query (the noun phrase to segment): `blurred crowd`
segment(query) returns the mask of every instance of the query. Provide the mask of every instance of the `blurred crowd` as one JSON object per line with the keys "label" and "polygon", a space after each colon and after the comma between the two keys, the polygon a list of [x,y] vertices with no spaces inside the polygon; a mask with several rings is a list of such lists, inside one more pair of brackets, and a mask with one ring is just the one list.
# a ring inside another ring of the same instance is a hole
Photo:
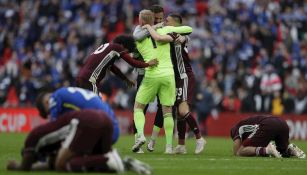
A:
{"label": "blurred crowd", "polygon": [[[32,106],[36,96],[40,90],[65,86],[74,86],[76,76],[86,57],[98,46],[103,43],[108,42],[117,35],[123,33],[131,34],[138,21],[138,12],[142,9],[147,8],[154,4],[159,4],[164,7],[166,15],[172,12],[181,14],[184,19],[184,24],[193,27],[193,32],[190,36],[189,53],[198,84],[196,92],[194,109],[202,116],[221,111],[242,112],[268,112],[277,115],[288,113],[307,114],[307,0],[167,0],[150,1],[146,0],[0,0],[0,106]],[[122,81],[111,74],[106,77],[100,89],[104,94],[106,98],[115,108],[132,109],[136,89],[127,89]],[[124,62],[117,62],[121,69],[133,80],[136,76],[136,72]]]}

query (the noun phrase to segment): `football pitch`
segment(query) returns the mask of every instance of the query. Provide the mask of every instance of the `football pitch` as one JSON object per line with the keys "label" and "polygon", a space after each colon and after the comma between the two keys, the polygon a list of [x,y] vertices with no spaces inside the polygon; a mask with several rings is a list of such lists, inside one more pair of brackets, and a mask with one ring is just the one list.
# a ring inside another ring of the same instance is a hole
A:
{"label": "football pitch", "polygon": [[[208,143],[203,153],[199,155],[194,155],[195,140],[191,138],[187,140],[188,153],[184,155],[163,155],[165,139],[161,137],[158,139],[155,151],[151,153],[145,151],[145,154],[135,154],[130,151],[134,140],[134,136],[122,136],[115,146],[122,156],[130,156],[141,160],[151,165],[152,166],[154,175],[213,175],[218,174],[237,175],[241,174],[248,175],[262,175],[267,174],[271,175],[275,174],[278,175],[285,174],[289,175],[306,174],[307,170],[307,159],[300,159],[290,158],[286,159],[266,158],[255,157],[251,158],[234,157],[232,154],[232,141],[227,138],[214,138],[210,137],[206,139]],[[38,172],[33,172],[29,173],[23,172],[12,172],[6,170],[6,162],[11,159],[16,159],[20,160],[20,153],[26,134],[10,134],[0,133],[0,175],[23,174],[38,174],[36,175],[42,174],[46,175],[51,174],[74,174],[72,173]],[[307,141],[294,141],[301,149],[307,152]],[[135,173],[129,172],[126,174],[131,175]],[[98,175],[102,173],[94,173]]]}

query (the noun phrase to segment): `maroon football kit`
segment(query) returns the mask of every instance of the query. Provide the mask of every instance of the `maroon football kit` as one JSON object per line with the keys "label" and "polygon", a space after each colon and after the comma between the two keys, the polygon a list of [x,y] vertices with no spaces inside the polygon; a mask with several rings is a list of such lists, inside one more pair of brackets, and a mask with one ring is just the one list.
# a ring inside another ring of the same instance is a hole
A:
{"label": "maroon football kit", "polygon": [[289,128],[285,120],[279,117],[269,116],[255,116],[242,120],[235,125],[231,130],[231,138],[234,140],[240,138],[243,146],[266,147],[271,141],[275,141],[276,146],[278,151],[283,154],[287,150],[289,143]]}
{"label": "maroon football kit", "polygon": [[180,102],[187,101],[190,106],[193,100],[195,84],[195,79],[194,74],[192,68],[190,64],[190,60],[188,54],[186,43],[186,42],[182,44],[176,44],[172,43],[171,52],[171,56],[174,68],[175,77],[177,94],[176,100],[176,104],[180,104]]}
{"label": "maroon football kit", "polygon": [[121,58],[125,60],[129,64],[135,67],[144,68],[149,66],[149,64],[142,61],[139,61],[131,57],[125,48],[118,44],[114,43],[106,43],[97,48],[92,54],[88,56],[85,63],[78,73],[77,80],[77,86],[83,88],[91,90],[98,94],[98,88],[99,83],[105,76],[107,70],[110,69],[113,73],[121,78],[121,79],[126,80],[126,77],[114,63],[117,59]]}

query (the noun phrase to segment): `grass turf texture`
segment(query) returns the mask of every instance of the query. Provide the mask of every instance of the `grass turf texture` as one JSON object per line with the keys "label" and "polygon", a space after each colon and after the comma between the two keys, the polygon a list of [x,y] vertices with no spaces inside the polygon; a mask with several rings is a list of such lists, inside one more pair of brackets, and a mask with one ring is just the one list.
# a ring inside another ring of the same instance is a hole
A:
{"label": "grass turf texture", "polygon": [[[213,175],[217,174],[252,175],[252,174],[259,175],[263,174],[278,175],[285,174],[289,175],[306,174],[307,170],[307,159],[293,159],[295,158],[283,159],[268,158],[256,157],[250,158],[234,157],[231,152],[232,148],[232,141],[227,138],[206,138],[208,142],[204,152],[199,155],[194,155],[195,139],[187,139],[188,154],[184,155],[164,155],[164,138],[160,137],[157,143],[155,151],[151,153],[145,151],[145,154],[136,154],[131,152],[131,147],[134,141],[134,136],[122,136],[119,140],[115,147],[116,147],[122,156],[128,155],[146,162],[152,166],[155,175],[192,175],[197,174],[201,175],[208,174]],[[30,175],[26,172],[14,172],[6,170],[6,166],[7,160],[14,159],[20,160],[20,151],[26,136],[25,134],[10,134],[0,133],[0,175],[25,174]],[[307,141],[297,141],[293,142],[306,152],[307,152]],[[29,174],[42,174],[46,175],[51,174],[74,174],[72,173],[40,172],[32,172]],[[124,174],[135,174],[130,172]],[[98,175],[102,173],[94,173]]]}

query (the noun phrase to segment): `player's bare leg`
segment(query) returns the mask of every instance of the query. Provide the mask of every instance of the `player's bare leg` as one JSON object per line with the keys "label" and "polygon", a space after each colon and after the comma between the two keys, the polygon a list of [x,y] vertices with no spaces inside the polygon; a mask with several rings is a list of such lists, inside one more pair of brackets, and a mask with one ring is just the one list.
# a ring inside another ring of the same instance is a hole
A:
{"label": "player's bare leg", "polygon": [[187,152],[186,146],[185,143],[186,126],[186,120],[182,117],[179,115],[178,114],[178,108],[177,110],[177,123],[178,139],[178,145],[175,147],[174,152],[174,153],[179,154],[186,154]]}
{"label": "player's bare leg", "polygon": [[160,131],[160,128],[154,125],[153,128],[151,137],[147,145],[147,149],[149,152],[153,152],[154,150],[155,145],[156,141],[156,137],[157,138]]}
{"label": "player's bare leg", "polygon": [[134,111],[134,119],[137,131],[137,138],[134,145],[133,144],[132,151],[134,152],[138,152],[141,147],[145,144],[146,140],[145,136],[144,135],[144,130],[145,120],[144,109],[146,105],[135,102]]}
{"label": "player's bare leg", "polygon": [[172,144],[173,135],[174,125],[174,121],[172,115],[172,106],[164,106],[162,105],[163,116],[164,118],[163,124],[165,132],[166,142],[166,146],[165,153],[167,154],[171,154],[173,153]]}
{"label": "player's bare leg", "polygon": [[163,116],[162,107],[158,98],[158,103],[157,107],[158,107],[155,118],[154,125],[152,130],[152,134],[147,145],[147,149],[149,152],[153,152],[154,150],[154,149],[156,142],[156,138],[158,137],[160,130],[163,126]]}
{"label": "player's bare leg", "polygon": [[184,101],[180,103],[178,109],[178,119],[177,123],[178,131],[178,137],[179,135],[178,144],[176,148],[175,147],[175,152],[179,154],[184,154],[186,153],[185,140],[186,124],[187,122],[189,126],[193,131],[196,139],[196,143],[195,154],[198,154],[202,152],[206,143],[206,142],[201,136],[199,129],[199,127],[195,119],[192,115],[190,111],[189,105],[188,105],[187,101]]}
{"label": "player's bare leg", "polygon": [[66,162],[74,156],[75,156],[75,153],[69,149],[69,147],[71,143],[73,137],[74,137],[77,130],[77,125],[78,127],[79,121],[76,119],[72,119],[70,123],[71,129],[69,134],[63,143],[61,148],[58,152],[57,156],[55,160],[55,169],[58,171],[65,171],[66,169]]}
{"label": "player's bare leg", "polygon": [[58,171],[65,171],[66,169],[66,162],[68,162],[68,160],[72,158],[75,154],[75,153],[70,150],[68,149],[70,148],[61,148],[59,151],[58,155],[56,159],[55,165],[55,169]]}

